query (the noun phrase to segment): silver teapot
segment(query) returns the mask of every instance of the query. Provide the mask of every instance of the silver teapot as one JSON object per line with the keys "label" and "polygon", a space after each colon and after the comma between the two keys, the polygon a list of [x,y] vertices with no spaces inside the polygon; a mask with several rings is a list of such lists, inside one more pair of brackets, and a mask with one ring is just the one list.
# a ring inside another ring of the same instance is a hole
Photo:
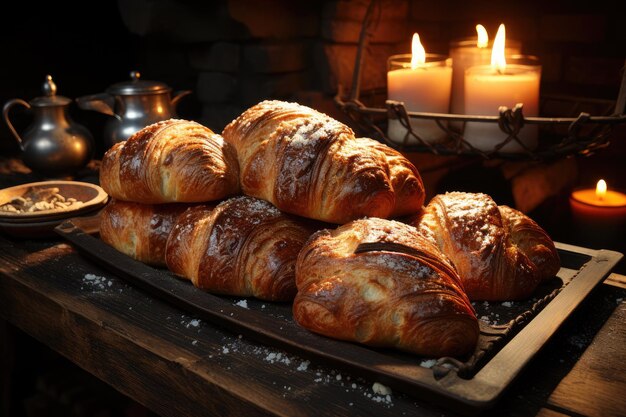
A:
{"label": "silver teapot", "polygon": [[[3,107],[3,117],[11,132],[15,137],[22,152],[22,158],[25,164],[35,172],[46,177],[63,177],[72,175],[85,166],[93,156],[94,148],[94,139],[87,128],[71,119],[68,112],[69,106],[72,100],[66,97],[56,95],[57,87],[51,76],[47,75],[43,87],[44,96],[34,98],[28,102],[21,99],[12,99],[6,102]],[[20,105],[25,107],[33,113],[33,122],[24,131],[20,137],[9,119],[9,112],[14,105]]]}
{"label": "silver teapot", "polygon": [[172,89],[164,83],[154,81],[140,80],[140,73],[133,70],[130,74],[131,80],[114,84],[103,93],[80,97],[76,99],[80,108],[95,111],[112,116],[104,125],[103,139],[105,151],[116,143],[128,139],[131,135],[144,127],[156,122],[177,117],[176,106],[181,98],[191,93],[189,89],[171,94]]}

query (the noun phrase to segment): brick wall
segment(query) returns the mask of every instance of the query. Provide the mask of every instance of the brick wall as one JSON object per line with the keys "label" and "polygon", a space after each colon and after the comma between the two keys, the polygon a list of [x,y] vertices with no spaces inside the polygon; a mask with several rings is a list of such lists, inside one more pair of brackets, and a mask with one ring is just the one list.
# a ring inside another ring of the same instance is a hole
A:
{"label": "brick wall", "polygon": [[[314,106],[342,118],[332,101],[338,85],[351,86],[359,35],[369,0],[340,0],[295,2],[288,0],[225,0],[217,2],[158,0],[119,1],[122,18],[129,30],[143,39],[145,72],[153,78],[195,90],[196,112],[191,115],[218,130],[249,106],[265,98],[294,100]],[[626,17],[607,2],[595,2],[582,7],[560,0],[550,1],[503,2],[446,0],[434,2],[427,0],[382,0],[382,9],[374,13],[372,34],[365,59],[361,88],[365,91],[386,88],[386,57],[395,53],[408,52],[411,33],[419,32],[427,52],[447,53],[450,40],[473,35],[475,23],[482,23],[493,36],[499,23],[506,23],[508,38],[521,40],[524,53],[539,55],[543,65],[542,92],[572,94],[612,99],[616,97],[626,50],[626,33],[620,28]]]}

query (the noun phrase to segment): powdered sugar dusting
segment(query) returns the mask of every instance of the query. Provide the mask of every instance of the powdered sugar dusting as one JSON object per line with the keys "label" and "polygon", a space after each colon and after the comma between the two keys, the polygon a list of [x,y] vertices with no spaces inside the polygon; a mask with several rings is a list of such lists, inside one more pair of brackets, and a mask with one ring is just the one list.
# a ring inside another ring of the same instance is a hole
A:
{"label": "powdered sugar dusting", "polygon": [[[389,391],[374,391],[372,383],[360,377],[354,377],[338,370],[310,364],[311,362],[289,354],[283,351],[249,343],[240,336],[236,339],[224,337],[224,342],[214,354],[209,355],[209,359],[218,360],[224,358],[224,363],[228,368],[230,361],[225,358],[234,353],[241,355],[251,355],[274,367],[271,371],[277,375],[281,374],[290,375],[297,372],[297,379],[310,378],[310,384],[318,384],[330,387],[350,395],[346,397],[351,400],[349,405],[354,405],[355,394],[360,398],[366,399],[377,405],[388,409],[394,406],[393,399],[394,395],[389,388],[379,383],[381,389],[385,389]],[[281,385],[283,392],[283,397],[297,395],[290,385]],[[278,385],[275,381],[273,385]]]}
{"label": "powdered sugar dusting", "polygon": [[100,292],[108,290],[113,284],[113,281],[105,277],[96,275],[91,273],[88,273],[83,276],[81,289],[84,289],[86,287],[91,288],[93,292]]}
{"label": "powdered sugar dusting", "polygon": [[[470,251],[481,251],[494,246],[497,242],[497,238],[502,234],[501,225],[497,204],[488,196],[481,194],[474,194],[458,192],[449,192],[439,197],[443,203],[447,208],[446,212],[448,221],[451,225],[451,230],[457,237],[456,242],[462,241],[466,243],[467,248],[461,248]],[[463,235],[466,239],[459,239]]]}

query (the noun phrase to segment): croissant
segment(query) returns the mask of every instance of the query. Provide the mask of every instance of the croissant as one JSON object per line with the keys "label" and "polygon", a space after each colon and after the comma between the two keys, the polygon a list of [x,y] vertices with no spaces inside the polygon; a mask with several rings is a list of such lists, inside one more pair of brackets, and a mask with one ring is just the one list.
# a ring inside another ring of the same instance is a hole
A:
{"label": "croissant", "polygon": [[240,166],[240,181],[243,193],[268,201],[283,211],[305,217],[333,223],[344,223],[363,216],[388,217],[412,214],[422,206],[425,194],[422,180],[416,168],[398,152],[371,139],[363,138],[357,139],[350,128],[326,115],[299,104],[279,101],[264,101],[247,110],[224,129],[223,134],[225,141],[233,145],[236,151]]}
{"label": "croissant", "polygon": [[421,213],[409,219],[409,223],[417,227],[421,233],[438,246],[450,259],[459,273],[465,290],[471,300],[515,300],[529,297],[542,280],[555,276],[560,267],[560,260],[553,242],[546,232],[535,222],[524,214],[507,206],[498,206],[488,195],[477,193],[450,192],[435,196]]}
{"label": "croissant", "polygon": [[296,282],[298,290],[293,306],[294,319],[303,327],[329,337],[380,347],[391,347],[426,356],[461,356],[474,351],[479,335],[479,327],[473,308],[463,290],[457,273],[436,246],[419,234],[415,228],[395,221],[373,218],[354,220],[334,230],[327,229],[314,233],[301,250],[296,267]]}
{"label": "croissant", "polygon": [[270,301],[291,301],[295,294],[295,263],[299,250],[312,232],[305,224],[284,214],[267,202],[250,197],[240,196],[222,202],[213,209],[200,206],[189,209],[178,220],[168,238],[166,249],[166,262],[169,269],[176,274],[191,280],[195,286],[213,293],[241,296],[251,296]]}
{"label": "croissant", "polygon": [[100,170],[100,184],[109,195],[117,199],[149,204],[175,202],[203,202],[216,200],[239,193],[238,166],[234,150],[228,145],[224,143],[223,138],[202,125],[191,121],[171,119],[147,126],[134,134],[126,141],[117,143],[104,154]]}
{"label": "croissant", "polygon": [[156,266],[165,266],[165,250],[168,236],[176,220],[190,205],[184,204],[173,204],[152,205],[129,202],[118,200],[113,200],[101,211],[100,228],[100,237],[104,242],[125,254],[139,261]]}

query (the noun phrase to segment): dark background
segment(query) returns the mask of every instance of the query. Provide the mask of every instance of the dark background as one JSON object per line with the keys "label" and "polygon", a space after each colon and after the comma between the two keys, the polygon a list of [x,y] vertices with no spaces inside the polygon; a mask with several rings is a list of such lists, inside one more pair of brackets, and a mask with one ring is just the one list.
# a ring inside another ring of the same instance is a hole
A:
{"label": "dark background", "polygon": [[[47,74],[51,74],[58,88],[57,94],[73,99],[81,96],[103,92],[112,84],[130,79],[129,75],[132,70],[140,70],[143,79],[165,82],[176,90],[196,88],[193,84],[182,85],[180,80],[164,79],[158,74],[143,71],[145,64],[145,49],[151,42],[167,42],[163,40],[146,41],[130,32],[124,25],[116,1],[54,2],[35,3],[22,1],[12,3],[12,13],[2,12],[0,27],[0,50],[2,54],[0,69],[0,102],[3,106],[8,99],[19,98],[29,101],[42,95],[41,88]],[[74,120],[86,126],[92,132],[98,144],[98,136],[108,116],[80,109],[75,102],[70,105],[70,114]],[[18,151],[17,144],[3,120],[0,124],[0,156],[15,155]],[[21,132],[31,122],[31,115],[24,109],[18,106],[11,110],[10,117],[17,131]],[[181,103],[178,110],[181,117],[197,118],[198,110],[193,97],[186,97]],[[98,153],[103,153],[99,146]]]}

